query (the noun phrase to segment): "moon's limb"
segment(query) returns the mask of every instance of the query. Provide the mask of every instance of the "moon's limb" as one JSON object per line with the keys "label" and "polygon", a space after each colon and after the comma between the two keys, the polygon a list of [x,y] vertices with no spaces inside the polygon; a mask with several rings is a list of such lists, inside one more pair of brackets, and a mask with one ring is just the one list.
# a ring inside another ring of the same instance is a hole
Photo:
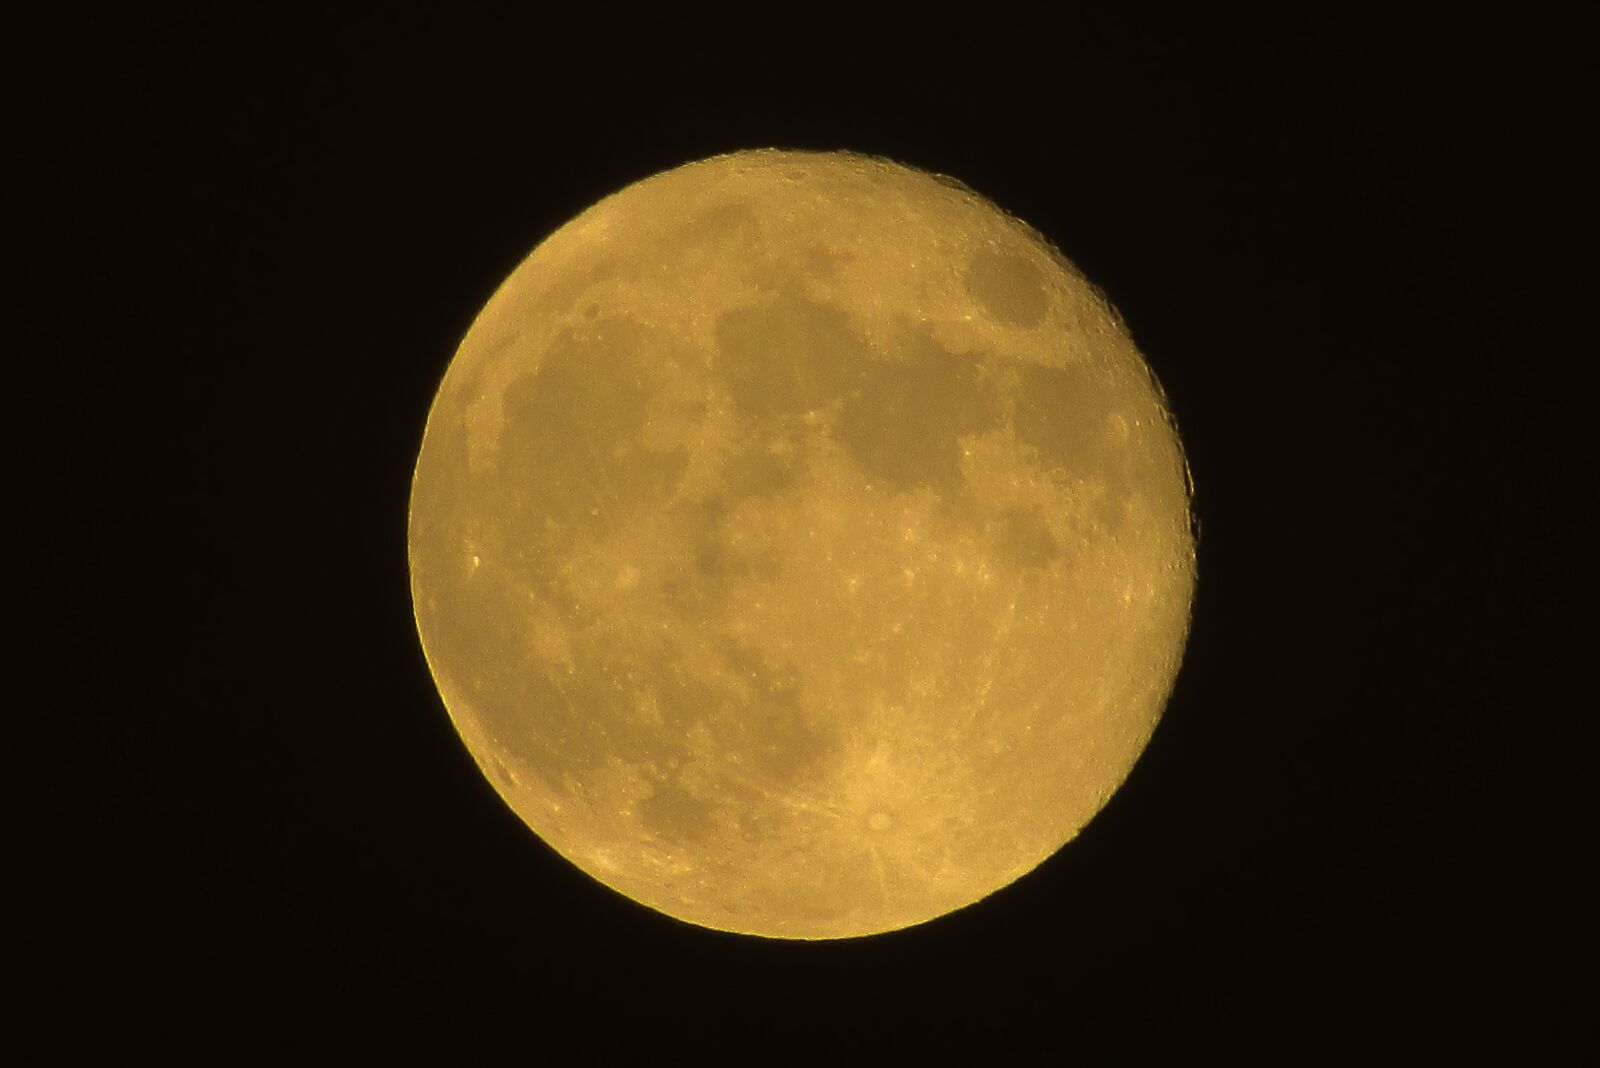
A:
{"label": "moon's limb", "polygon": [[605,884],[672,916],[711,927],[778,937],[835,938],[910,926],[973,902],[1029,871],[1077,833],[1123,780],[1160,717],[1185,641],[1195,571],[1186,467],[1158,386],[1111,308],[1042,238],[957,183],[863,156],[771,151],[721,157],[651,177],[597,204],[541,244],[489,300],[450,365],[430,413],[411,496],[409,543],[415,614],[430,666],[462,738],[510,806],[553,848]]}

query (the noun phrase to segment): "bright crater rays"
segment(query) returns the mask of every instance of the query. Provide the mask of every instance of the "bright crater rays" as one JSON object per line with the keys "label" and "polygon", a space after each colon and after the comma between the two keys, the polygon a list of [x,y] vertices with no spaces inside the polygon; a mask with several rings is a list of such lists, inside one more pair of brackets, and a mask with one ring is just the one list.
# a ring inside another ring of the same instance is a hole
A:
{"label": "bright crater rays", "polygon": [[509,806],[549,845],[595,879],[656,910],[707,927],[784,938],[844,938],[915,925],[974,902],[1027,873],[1076,834],[1125,778],[1161,715],[1185,642],[1195,572],[1186,467],[1158,386],[1106,302],[1043,239],[957,182],[858,155],[761,151],[721,157],[658,174],[598,203],[539,245],[486,304],[449,367],[428,418],[410,503],[409,551],[416,622],[440,693],[465,743]]}

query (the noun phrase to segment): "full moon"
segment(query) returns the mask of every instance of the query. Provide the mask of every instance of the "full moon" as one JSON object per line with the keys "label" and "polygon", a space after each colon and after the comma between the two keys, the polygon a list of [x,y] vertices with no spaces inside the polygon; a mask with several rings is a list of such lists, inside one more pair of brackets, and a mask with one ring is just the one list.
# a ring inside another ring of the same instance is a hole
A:
{"label": "full moon", "polygon": [[416,625],[440,695],[466,747],[505,802],[550,847],[599,882],[661,913],[704,927],[776,938],[836,939],[906,928],[970,905],[1028,873],[1076,835],[1122,783],[1150,737],[1173,685],[1188,631],[1196,568],[1187,465],[1161,389],[1109,303],[1043,237],[957,181],[864,155],[769,150],[724,155],[646,178],[595,204],[540,243],[487,301],[448,366],[426,421],[409,504],[408,552]]}

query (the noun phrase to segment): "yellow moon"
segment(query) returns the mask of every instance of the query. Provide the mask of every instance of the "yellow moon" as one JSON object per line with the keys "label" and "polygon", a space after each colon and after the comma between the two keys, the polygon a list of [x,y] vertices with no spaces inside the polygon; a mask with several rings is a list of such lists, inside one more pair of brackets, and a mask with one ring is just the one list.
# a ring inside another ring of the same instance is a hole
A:
{"label": "yellow moon", "polygon": [[604,885],[669,916],[706,927],[778,938],[835,939],[908,927],[971,904],[1029,872],[1076,835],[1124,780],[1160,717],[1186,644],[1195,571],[1187,466],[1160,388],[1110,306],[1046,240],[957,181],[858,154],[773,151],[736,152],[640,180],[588,209],[541,243],[495,292],[464,337],[431,406],[411,488],[408,548],[416,624],[439,692],[465,744],[505,802],[552,848]]}

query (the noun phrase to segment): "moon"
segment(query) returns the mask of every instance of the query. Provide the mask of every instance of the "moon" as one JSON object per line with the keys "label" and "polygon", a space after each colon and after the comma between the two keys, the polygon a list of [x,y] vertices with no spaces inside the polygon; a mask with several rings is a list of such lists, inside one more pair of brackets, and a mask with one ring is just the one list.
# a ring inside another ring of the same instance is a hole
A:
{"label": "moon", "polygon": [[1040,235],[957,181],[861,154],[763,150],[720,156],[650,176],[595,204],[539,244],[487,301],[449,364],[427,417],[409,503],[408,552],[416,627],[439,693],[466,747],[505,802],[547,845],[602,884],[670,917],[719,930],[786,939],[836,939],[907,928],[972,904],[1028,873],[1077,834],[1123,782],[1157,724],[1174,682],[1188,631],[1196,568],[1188,468],[1162,390],[1108,302]]}

